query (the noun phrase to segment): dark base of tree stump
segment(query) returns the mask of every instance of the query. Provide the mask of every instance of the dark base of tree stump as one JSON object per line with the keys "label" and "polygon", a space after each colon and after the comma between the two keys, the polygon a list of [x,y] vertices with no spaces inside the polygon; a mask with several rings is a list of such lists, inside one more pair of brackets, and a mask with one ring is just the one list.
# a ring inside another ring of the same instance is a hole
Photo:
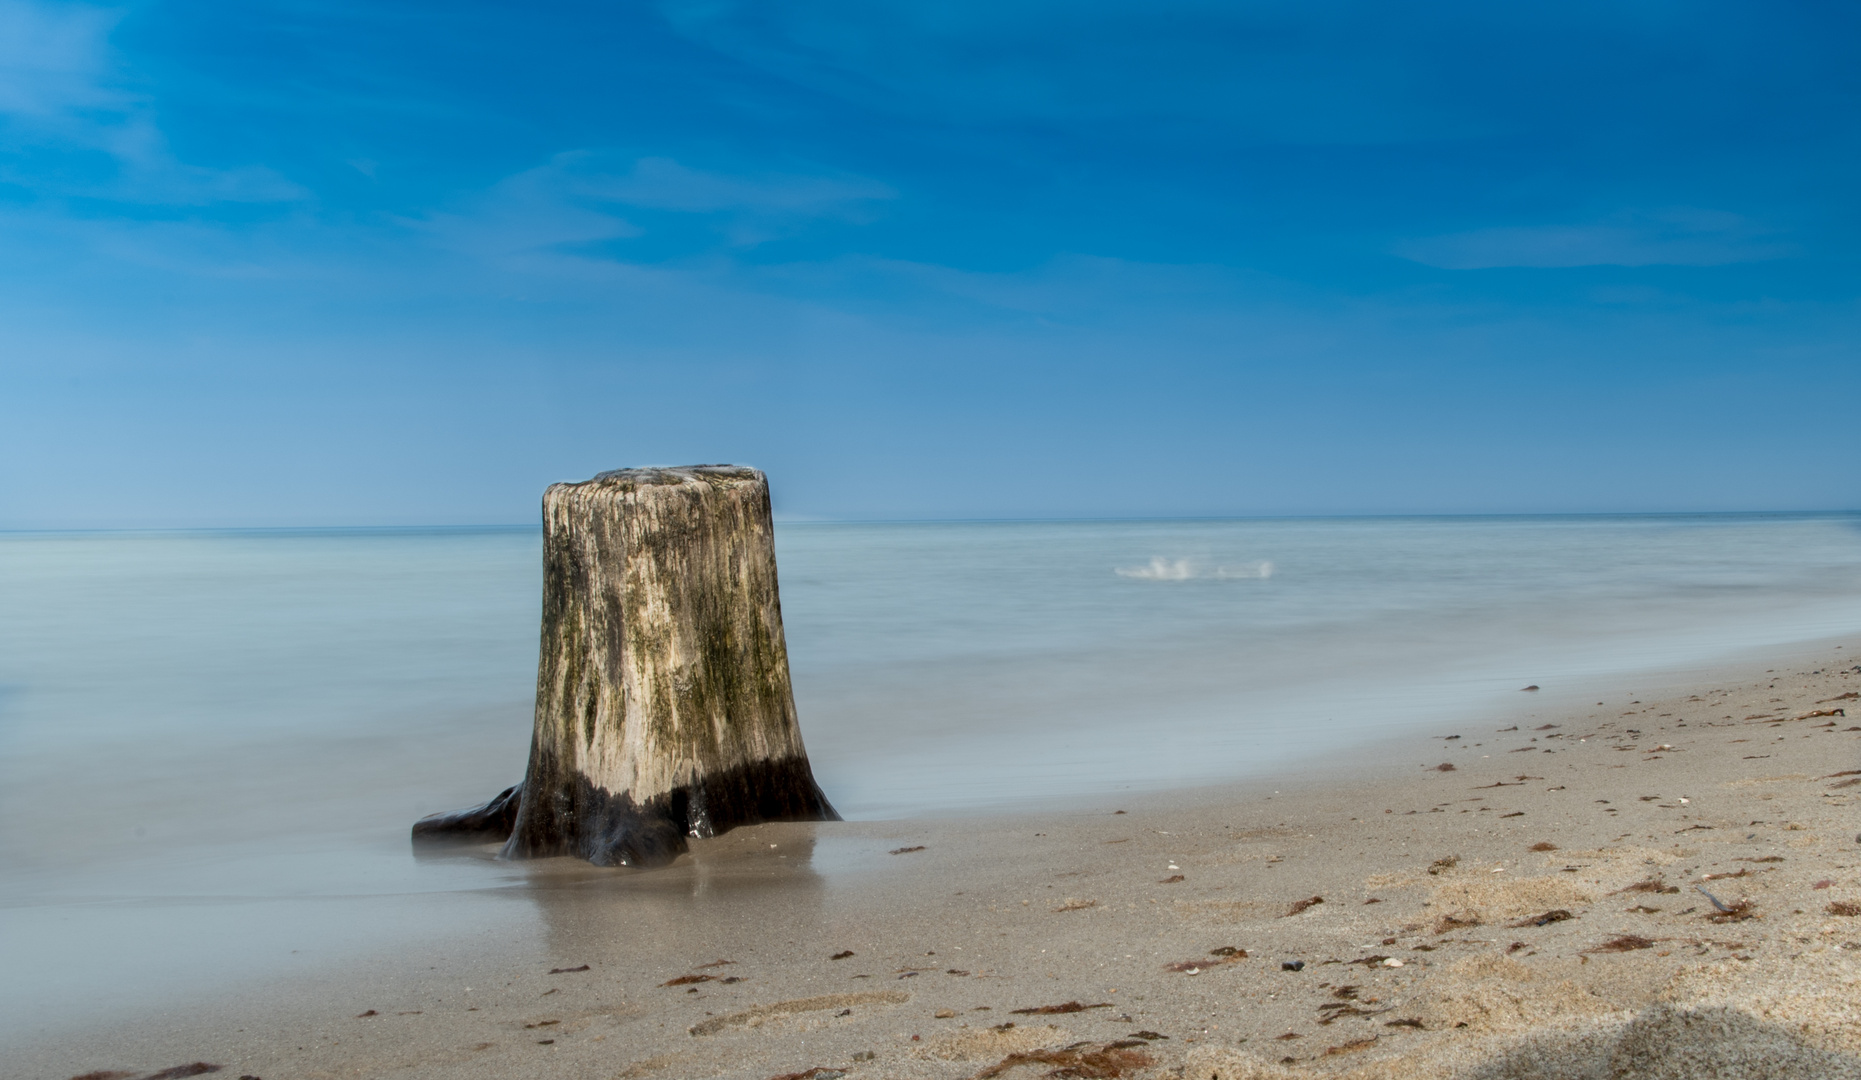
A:
{"label": "dark base of tree stump", "polygon": [[417,821],[412,828],[412,839],[416,845],[458,845],[503,842],[512,834],[521,803],[523,784],[508,788],[484,804],[459,811],[432,814]]}
{"label": "dark base of tree stump", "polygon": [[688,849],[688,837],[714,837],[736,826],[778,821],[841,820],[816,783],[806,758],[758,762],[706,776],[637,805],[627,792],[616,796],[580,777],[572,792],[553,800],[556,805],[531,808],[521,832],[514,831],[524,786],[512,787],[482,806],[421,819],[413,828],[416,844],[473,844],[506,841],[501,858],[579,857],[599,866],[653,867],[667,864]]}

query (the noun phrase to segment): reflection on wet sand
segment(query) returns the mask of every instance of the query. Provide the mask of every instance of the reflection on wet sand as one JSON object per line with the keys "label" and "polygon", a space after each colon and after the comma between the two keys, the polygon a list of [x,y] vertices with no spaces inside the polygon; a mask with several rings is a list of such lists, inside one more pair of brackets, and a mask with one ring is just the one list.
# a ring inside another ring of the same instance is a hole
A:
{"label": "reflection on wet sand", "polygon": [[[690,852],[668,866],[647,870],[597,868],[573,859],[548,859],[529,864],[529,880],[523,891],[540,915],[550,955],[571,964],[596,964],[624,955],[635,965],[646,959],[676,977],[699,964],[728,959],[731,949],[753,949],[763,936],[777,937],[790,927],[812,926],[821,922],[828,883],[814,865],[817,840],[811,823],[741,827],[720,837],[693,842]],[[703,942],[708,955],[689,955],[696,942]],[[732,978],[727,972],[715,972],[716,981]]]}

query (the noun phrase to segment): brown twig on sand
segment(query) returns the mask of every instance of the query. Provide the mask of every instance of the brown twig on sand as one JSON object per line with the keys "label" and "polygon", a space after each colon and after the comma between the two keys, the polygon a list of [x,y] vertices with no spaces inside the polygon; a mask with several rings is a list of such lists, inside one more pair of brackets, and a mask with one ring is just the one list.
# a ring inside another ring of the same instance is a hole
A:
{"label": "brown twig on sand", "polygon": [[1812,710],[1791,716],[1768,716],[1764,714],[1755,714],[1744,719],[1759,724],[1777,725],[1787,722],[1792,722],[1821,717],[1845,716],[1845,712],[1841,707],[1831,709]]}
{"label": "brown twig on sand", "polygon": [[1377,1015],[1391,1010],[1386,1008],[1368,1010],[1359,1008],[1355,1005],[1344,1003],[1328,1003],[1319,1009],[1324,1016],[1317,1022],[1322,1026],[1328,1026],[1338,1018],[1351,1016],[1364,1017]]}
{"label": "brown twig on sand", "polygon": [[1229,946],[1224,946],[1211,951],[1210,956],[1214,958],[1209,960],[1191,960],[1167,964],[1164,969],[1172,972],[1198,973],[1204,969],[1240,962],[1249,958],[1249,954],[1245,949]]}
{"label": "brown twig on sand", "polygon": [[1327,1048],[1323,1053],[1323,1056],[1332,1056],[1346,1054],[1368,1049],[1374,1046],[1377,1041],[1377,1036],[1370,1036]]}
{"label": "brown twig on sand", "polygon": [[1314,896],[1309,898],[1296,901],[1291,905],[1285,917],[1295,916],[1314,906],[1325,903],[1322,896]]}
{"label": "brown twig on sand", "polygon": [[1058,1005],[1052,1005],[1011,1010],[1011,1014],[1020,1015],[1047,1015],[1077,1013],[1093,1009],[1112,1007],[1110,1002],[1086,1005],[1076,1001],[1071,1001]]}

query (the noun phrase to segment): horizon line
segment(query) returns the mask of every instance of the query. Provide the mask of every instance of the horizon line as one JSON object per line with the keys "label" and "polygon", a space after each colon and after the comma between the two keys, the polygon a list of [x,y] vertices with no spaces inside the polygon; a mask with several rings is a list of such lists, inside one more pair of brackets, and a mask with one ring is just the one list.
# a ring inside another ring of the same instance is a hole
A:
{"label": "horizon line", "polygon": [[[774,523],[781,526],[846,525],[1080,524],[1390,520],[1506,520],[1529,519],[1842,517],[1861,514],[1861,509],[1821,509],[1815,510],[1549,511],[1411,511],[1312,513],[1114,515],[1001,516],[836,518],[819,516],[775,517]],[[216,525],[164,526],[78,526],[0,527],[0,537],[148,534],[169,535],[214,534],[468,533],[541,531],[541,521],[525,523],[463,523]]]}

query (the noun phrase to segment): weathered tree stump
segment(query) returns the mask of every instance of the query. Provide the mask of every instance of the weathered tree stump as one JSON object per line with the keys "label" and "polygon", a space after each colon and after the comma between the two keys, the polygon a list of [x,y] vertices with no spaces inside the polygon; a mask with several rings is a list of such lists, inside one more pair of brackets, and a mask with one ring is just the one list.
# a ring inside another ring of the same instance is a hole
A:
{"label": "weathered tree stump", "polygon": [[813,778],[797,723],[780,612],[767,480],[757,469],[710,465],[618,470],[581,483],[551,485],[544,496],[544,596],[533,744],[525,780],[482,807],[423,819],[413,827],[416,841],[485,841],[506,832],[505,858],[577,855],[599,865],[651,866],[669,861],[686,848],[687,837],[709,837],[741,824],[778,820],[839,820]]}

